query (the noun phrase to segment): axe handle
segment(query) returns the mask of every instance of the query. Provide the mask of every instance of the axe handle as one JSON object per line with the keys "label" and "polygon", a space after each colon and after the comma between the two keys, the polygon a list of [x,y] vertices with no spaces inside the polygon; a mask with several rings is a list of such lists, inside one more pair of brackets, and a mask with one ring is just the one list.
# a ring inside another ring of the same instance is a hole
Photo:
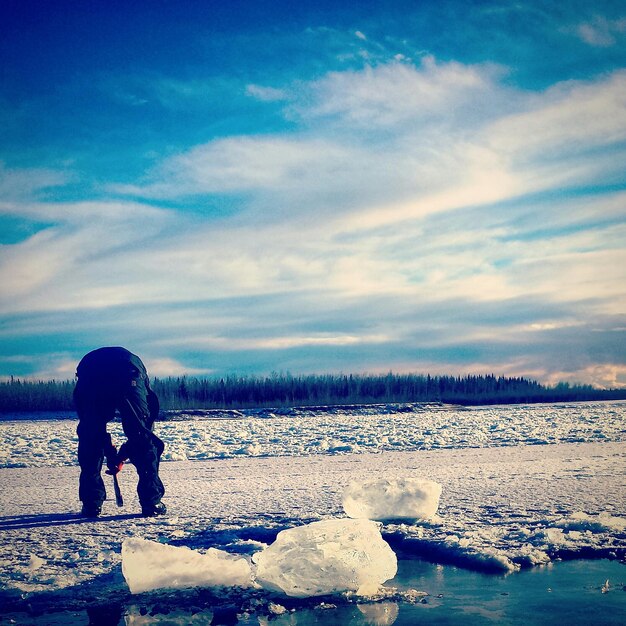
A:
{"label": "axe handle", "polygon": [[122,507],[123,505],[123,499],[120,488],[117,475],[118,474],[114,474],[113,477],[114,489],[115,493],[116,503],[118,507]]}

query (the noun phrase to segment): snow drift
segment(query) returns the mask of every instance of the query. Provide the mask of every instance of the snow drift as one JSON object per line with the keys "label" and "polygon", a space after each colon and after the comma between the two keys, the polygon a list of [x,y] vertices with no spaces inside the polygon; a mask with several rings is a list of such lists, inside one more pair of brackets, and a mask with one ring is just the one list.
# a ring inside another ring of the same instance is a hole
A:
{"label": "snow drift", "polygon": [[408,520],[427,519],[431,518],[436,514],[442,489],[441,485],[433,481],[420,478],[405,478],[372,480],[364,482],[353,482],[345,489],[343,497],[343,509],[349,517],[383,521],[388,520]]}
{"label": "snow drift", "polygon": [[186,547],[177,547],[139,538],[129,538],[122,543],[122,572],[132,594],[134,594],[161,588],[178,588],[201,587],[232,586],[248,587],[252,585],[252,578],[250,565],[244,558],[235,556],[221,550],[210,548],[204,554]]}

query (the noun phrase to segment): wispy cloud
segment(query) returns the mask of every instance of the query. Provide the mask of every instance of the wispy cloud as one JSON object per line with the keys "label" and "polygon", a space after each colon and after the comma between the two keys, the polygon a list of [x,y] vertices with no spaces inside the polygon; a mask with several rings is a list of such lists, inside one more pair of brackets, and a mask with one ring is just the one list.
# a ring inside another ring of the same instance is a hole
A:
{"label": "wispy cloud", "polygon": [[616,45],[618,41],[623,40],[626,30],[626,16],[619,19],[608,19],[603,16],[595,16],[592,21],[580,23],[576,28],[576,32],[580,39],[591,46],[606,47],[610,47]]}
{"label": "wispy cloud", "polygon": [[589,384],[601,388],[622,388],[626,387],[626,366],[621,363],[610,363],[608,364],[596,364],[574,371],[554,371],[546,372],[542,378],[549,384],[556,384],[560,382],[568,382],[574,384]]}
{"label": "wispy cloud", "polygon": [[214,370],[203,368],[194,368],[183,364],[174,359],[164,357],[158,358],[144,357],[146,366],[150,376],[164,377],[171,376],[181,376],[185,375],[192,376],[208,376],[212,374]]}
{"label": "wispy cloud", "polygon": [[388,343],[391,338],[387,335],[361,335],[331,334],[326,332],[307,335],[295,336],[291,335],[254,337],[230,336],[190,336],[183,339],[169,339],[158,341],[155,345],[175,345],[179,347],[183,345],[214,349],[230,352],[232,351],[261,350],[265,351],[282,350],[305,347],[337,347],[352,346],[364,344],[379,344]]}
{"label": "wispy cloud", "polygon": [[564,153],[573,154],[583,154],[602,146],[609,146],[623,140],[626,134],[626,71],[618,71],[609,76],[591,81],[570,82],[556,86],[529,101],[529,110],[506,116],[491,126],[488,131],[490,144],[497,150],[505,155],[529,160],[534,158],[541,166],[550,158],[563,157]]}
{"label": "wispy cloud", "polygon": [[217,140],[166,160],[158,169],[151,173],[150,178],[156,180],[142,187],[134,186],[114,186],[113,191],[146,197],[167,198],[201,194],[240,193],[271,190],[279,192],[305,185],[309,187],[313,185],[314,177],[324,171],[330,176],[334,165],[352,159],[351,150],[324,139],[312,139],[300,138],[296,140],[281,136],[249,137],[243,136]]}
{"label": "wispy cloud", "polygon": [[367,67],[358,71],[333,72],[305,87],[300,93],[295,110],[305,118],[340,118],[341,122],[366,127],[385,127],[392,125],[438,120],[453,121],[453,112],[461,108],[474,107],[473,115],[486,105],[485,90],[493,91],[494,80],[503,70],[491,65],[479,66],[469,66],[455,62],[439,63],[431,56],[425,56],[418,67],[411,64],[396,62]]}
{"label": "wispy cloud", "polygon": [[157,234],[172,226],[172,216],[170,212],[138,204],[107,202],[91,202],[60,204],[31,202],[22,204],[6,204],[1,207],[5,214],[22,213],[52,224],[17,244],[0,248],[0,271],[4,278],[0,290],[2,303],[0,310],[5,313],[20,311],[67,309],[116,304],[143,299],[140,274],[128,257],[151,247]]}
{"label": "wispy cloud", "polygon": [[456,63],[440,64],[429,58],[419,67],[396,63],[359,72],[335,73],[302,89],[316,95],[307,104],[288,105],[287,115],[296,111],[305,125],[298,134],[219,139],[169,159],[151,173],[145,186],[116,186],[117,192],[153,198],[171,198],[194,194],[256,194],[243,206],[272,207],[272,215],[283,217],[313,210],[326,214],[332,202],[333,215],[358,210],[349,226],[369,228],[470,205],[489,204],[522,195],[614,177],[619,169],[614,152],[599,158],[598,150],[614,146],[617,151],[626,133],[626,76],[621,72],[596,80],[557,86],[541,94],[523,94],[500,85],[492,68],[466,67]]}
{"label": "wispy cloud", "polygon": [[[135,302],[187,301],[200,295],[231,297],[312,290],[362,299],[378,292],[432,300],[460,297],[473,301],[503,300],[540,294],[548,299],[600,299],[622,305],[615,286],[623,283],[619,226],[612,224],[583,234],[550,234],[516,242],[510,237],[525,230],[508,222],[525,218],[527,231],[550,223],[555,230],[598,214],[620,219],[622,194],[577,202],[570,197],[558,211],[553,203],[540,205],[531,218],[510,207],[506,218],[497,203],[586,181],[580,170],[596,172],[596,149],[619,144],[626,132],[623,93],[626,81],[622,72],[597,80],[555,87],[542,94],[518,96],[498,85],[494,72],[428,60],[418,68],[398,64],[318,81],[311,88],[328,94],[327,123],[306,124],[298,134],[219,139],[162,162],[145,186],[115,188],[144,197],[176,199],[189,195],[241,194],[248,217],[207,223],[139,203],[32,204],[19,209],[60,223],[4,253],[3,263],[10,280],[2,287],[12,310],[53,306],[107,306]],[[499,116],[474,117],[467,127],[452,112],[470,106],[477,89],[505,104],[516,95],[515,112],[504,106]],[[340,141],[333,134],[338,121],[354,122],[361,130]],[[459,214],[439,232],[428,220],[452,210]],[[567,155],[577,153],[577,180],[572,180]],[[319,102],[314,101],[308,114],[320,116]],[[425,114],[440,120],[432,125],[421,123]],[[616,170],[617,163],[608,162],[605,174]],[[386,134],[376,142],[376,134],[382,127]],[[415,127],[405,125],[413,113]],[[369,115],[371,127],[360,128]]]}
{"label": "wispy cloud", "polygon": [[68,171],[56,170],[45,168],[31,168],[27,169],[7,168],[5,164],[0,161],[0,197],[3,202],[30,200],[48,189],[63,186],[74,179],[74,175]]}
{"label": "wispy cloud", "polygon": [[274,102],[287,99],[287,94],[282,90],[277,88],[252,84],[246,85],[246,94],[252,97],[265,102]]}

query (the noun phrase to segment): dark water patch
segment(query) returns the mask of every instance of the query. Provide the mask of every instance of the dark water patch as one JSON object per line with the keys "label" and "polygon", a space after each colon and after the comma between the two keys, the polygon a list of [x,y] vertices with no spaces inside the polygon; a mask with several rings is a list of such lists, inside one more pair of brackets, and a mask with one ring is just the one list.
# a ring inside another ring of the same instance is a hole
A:
{"label": "dark water patch", "polygon": [[626,594],[624,590],[626,579],[626,566],[616,561],[598,560],[593,561],[579,560],[554,563],[507,575],[491,575],[448,566],[434,565],[415,560],[401,561],[398,575],[394,581],[399,587],[416,585],[424,587],[429,593],[425,605],[431,610],[416,612],[414,607],[401,607],[399,618],[394,623],[400,626],[412,624],[479,624],[536,625],[553,623],[618,625],[624,623],[623,619],[626,609]]}

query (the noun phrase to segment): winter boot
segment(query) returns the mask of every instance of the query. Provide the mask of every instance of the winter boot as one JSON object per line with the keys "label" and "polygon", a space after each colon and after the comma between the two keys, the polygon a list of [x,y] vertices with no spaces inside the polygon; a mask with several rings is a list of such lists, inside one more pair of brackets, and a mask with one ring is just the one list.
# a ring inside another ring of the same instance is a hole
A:
{"label": "winter boot", "polygon": [[102,508],[101,504],[89,503],[83,503],[81,514],[82,517],[91,518],[97,518],[101,513]]}
{"label": "winter boot", "polygon": [[150,517],[164,515],[167,510],[165,505],[161,502],[154,503],[156,504],[142,506],[142,515],[145,517]]}

